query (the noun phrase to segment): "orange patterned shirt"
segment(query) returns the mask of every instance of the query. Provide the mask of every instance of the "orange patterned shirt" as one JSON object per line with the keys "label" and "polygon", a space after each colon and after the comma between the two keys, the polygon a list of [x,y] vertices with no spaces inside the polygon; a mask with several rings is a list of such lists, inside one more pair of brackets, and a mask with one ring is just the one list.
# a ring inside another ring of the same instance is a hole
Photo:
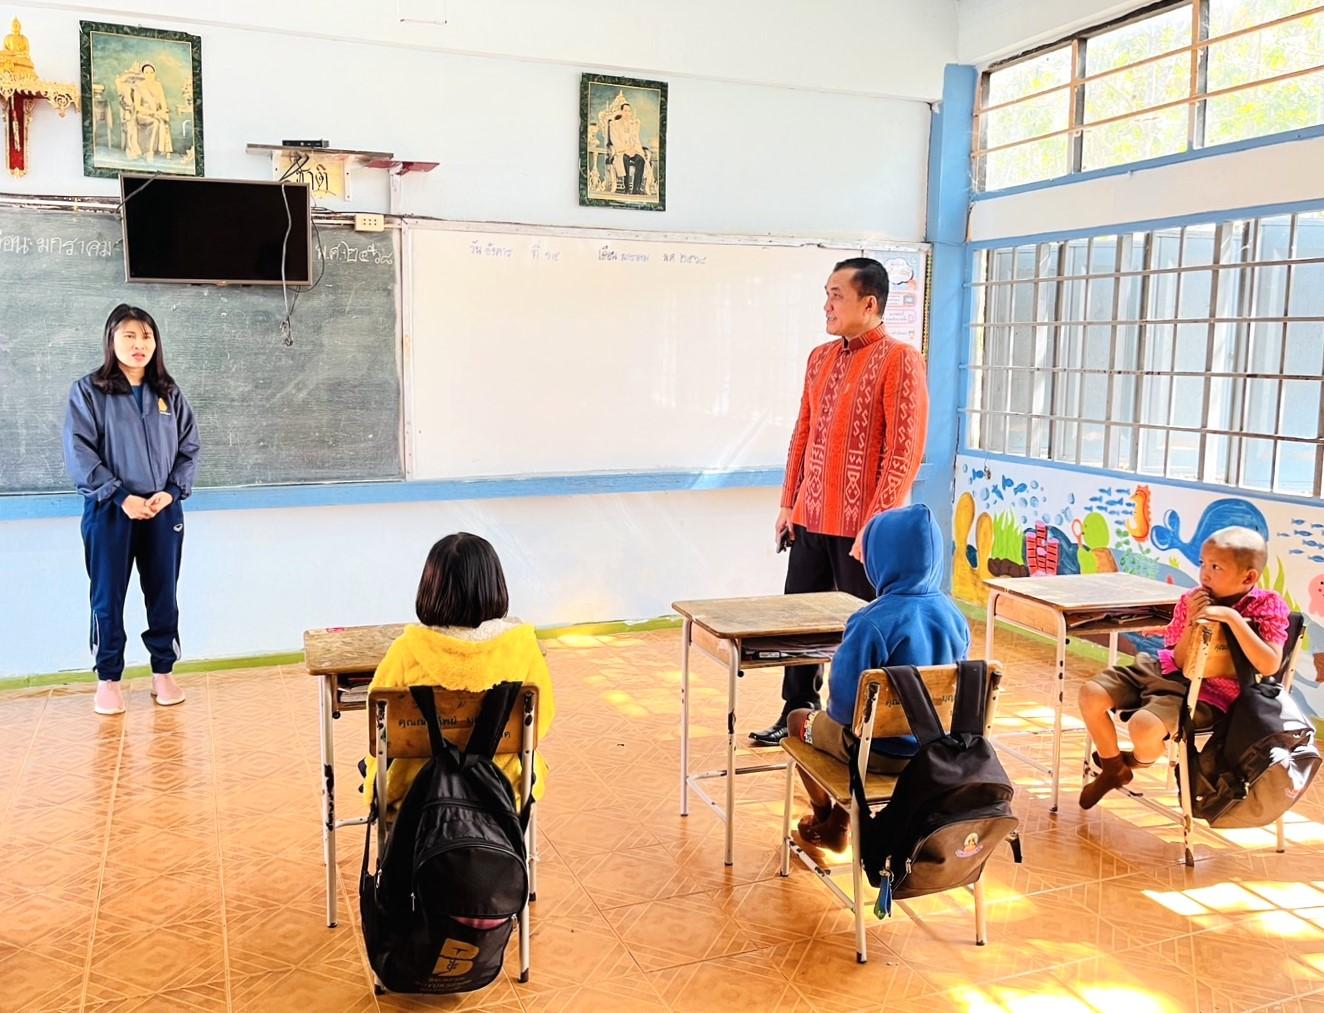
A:
{"label": "orange patterned shirt", "polygon": [[924,360],[918,351],[886,334],[881,325],[850,340],[837,339],[816,347],[809,355],[799,416],[791,440],[780,505],[793,510],[792,522],[812,532],[853,538],[874,515],[906,502],[924,453],[927,430],[928,398]]}

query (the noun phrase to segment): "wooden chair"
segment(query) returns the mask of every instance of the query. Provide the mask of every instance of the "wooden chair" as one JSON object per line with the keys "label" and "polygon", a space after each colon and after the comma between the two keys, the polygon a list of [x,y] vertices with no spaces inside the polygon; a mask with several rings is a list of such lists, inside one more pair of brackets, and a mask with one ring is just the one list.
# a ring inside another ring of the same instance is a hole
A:
{"label": "wooden chair", "polygon": [[[1184,762],[1185,738],[1180,726],[1177,733],[1170,740],[1165,760],[1167,768],[1166,786],[1171,787],[1174,771],[1178,782],[1179,806],[1175,809],[1145,795],[1143,791],[1130,788],[1119,789],[1126,795],[1154,811],[1171,819],[1182,827],[1184,862],[1189,867],[1194,867],[1195,859],[1191,839],[1194,829],[1188,768]],[[1205,740],[1212,734],[1213,726],[1194,726],[1194,719],[1204,672],[1212,645],[1213,623],[1200,622],[1200,635],[1187,667],[1189,684],[1183,704],[1184,712],[1192,716],[1193,744],[1197,752]],[[1270,676],[1258,676],[1256,681],[1270,681],[1280,683],[1286,692],[1290,692],[1300,648],[1304,622],[1303,616],[1296,611],[1289,615],[1288,635],[1283,647],[1283,660],[1278,670]],[[1100,773],[1091,758],[1093,747],[1087,730],[1082,774],[1086,780]],[[1281,816],[1275,823],[1277,853],[1283,853],[1286,849],[1284,820]],[[1120,717],[1114,710],[1113,717],[1120,739],[1125,737],[1125,729],[1120,722]]]}
{"label": "wooden chair", "polygon": [[[433,756],[426,723],[408,687],[371,690],[368,697],[370,752],[377,760],[374,793],[377,829],[377,862],[383,853],[391,816],[382,800],[386,800],[387,768],[390,761],[405,759],[426,760]],[[536,901],[536,834],[537,806],[532,801],[532,785],[537,744],[537,687],[525,686],[520,691],[502,733],[495,757],[518,755],[521,761],[520,800],[529,802],[529,817],[525,834],[529,901]],[[437,710],[445,739],[461,749],[465,748],[486,694],[433,687]],[[529,906],[527,902],[518,919],[520,968],[519,982],[528,982],[531,959]]]}
{"label": "wooden chair", "polygon": [[[864,872],[860,861],[862,812],[851,790],[849,766],[797,738],[787,737],[780,745],[788,756],[780,875],[788,877],[793,853],[854,913],[858,962],[867,963],[866,937],[862,896]],[[908,735],[911,728],[886,670],[868,670],[861,675],[851,728],[859,739],[859,766],[869,810],[889,803],[897,776],[869,773],[867,766],[872,739]],[[840,806],[849,812],[849,836],[852,855],[850,865],[822,866],[791,838],[791,823],[797,770],[802,770]],[[919,671],[944,728],[950,727],[957,680],[956,665],[920,667]],[[984,734],[991,733],[1001,675],[999,662],[989,661]],[[982,879],[973,885],[977,945],[985,945],[987,933]],[[849,894],[832,878],[849,870],[853,889]]]}

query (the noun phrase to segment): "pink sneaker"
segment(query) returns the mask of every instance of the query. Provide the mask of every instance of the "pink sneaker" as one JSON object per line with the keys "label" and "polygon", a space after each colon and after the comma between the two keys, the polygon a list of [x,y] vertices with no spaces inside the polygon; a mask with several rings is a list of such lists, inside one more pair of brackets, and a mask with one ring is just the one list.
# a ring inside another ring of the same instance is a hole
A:
{"label": "pink sneaker", "polygon": [[173,674],[153,674],[151,692],[157,704],[161,706],[172,706],[184,702],[185,694],[172,675]]}
{"label": "pink sneaker", "polygon": [[99,715],[112,716],[122,714],[126,711],[119,681],[99,680],[94,698],[94,712]]}

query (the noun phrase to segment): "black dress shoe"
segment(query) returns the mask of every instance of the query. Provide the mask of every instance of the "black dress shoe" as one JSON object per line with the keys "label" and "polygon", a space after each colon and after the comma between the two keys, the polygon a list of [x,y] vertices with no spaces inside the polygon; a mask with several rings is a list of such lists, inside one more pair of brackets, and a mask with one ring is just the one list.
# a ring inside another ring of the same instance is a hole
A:
{"label": "black dress shoe", "polygon": [[788,728],[784,722],[780,721],[768,728],[760,731],[750,732],[748,737],[755,745],[775,747],[788,736]]}

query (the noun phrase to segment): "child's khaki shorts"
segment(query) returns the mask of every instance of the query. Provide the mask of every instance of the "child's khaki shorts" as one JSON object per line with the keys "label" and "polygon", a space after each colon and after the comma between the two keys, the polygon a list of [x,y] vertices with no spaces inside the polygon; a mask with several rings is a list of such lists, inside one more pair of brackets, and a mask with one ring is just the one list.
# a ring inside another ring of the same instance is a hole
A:
{"label": "child's khaki shorts", "polygon": [[[1113,700],[1114,708],[1126,720],[1139,710],[1148,711],[1163,722],[1169,737],[1175,735],[1179,724],[1182,701],[1189,688],[1189,681],[1178,673],[1164,674],[1156,657],[1140,652],[1133,666],[1117,666],[1106,669],[1092,680],[1104,689]],[[1193,719],[1197,727],[1211,726],[1218,713],[1204,702],[1198,702]]]}

